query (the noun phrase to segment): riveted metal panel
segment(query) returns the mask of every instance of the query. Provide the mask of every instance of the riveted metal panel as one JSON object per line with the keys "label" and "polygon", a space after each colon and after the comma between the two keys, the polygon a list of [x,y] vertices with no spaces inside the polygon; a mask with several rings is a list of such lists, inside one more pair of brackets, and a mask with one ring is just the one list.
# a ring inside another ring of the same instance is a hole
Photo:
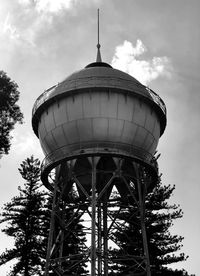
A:
{"label": "riveted metal panel", "polygon": [[67,143],[68,142],[66,138],[63,130],[62,126],[63,125],[59,126],[52,130],[52,134],[58,146],[58,148],[65,146]]}
{"label": "riveted metal panel", "polygon": [[80,143],[83,142],[92,141],[93,139],[93,133],[92,120],[91,118],[85,119],[87,118],[80,120],[77,121],[77,125],[78,131],[80,134]]}
{"label": "riveted metal panel", "polygon": [[122,94],[118,94],[118,118],[121,119],[131,122],[133,117],[134,107],[134,101],[135,99],[126,95]]}
{"label": "riveted metal panel", "polygon": [[[151,149],[152,143],[157,143],[158,140],[156,139],[155,138],[152,134],[153,133],[148,132],[148,133],[143,145],[141,146],[147,151],[149,151],[150,147]],[[154,152],[153,153],[150,149],[151,154],[155,153]]]}
{"label": "riveted metal panel", "polygon": [[77,121],[75,120],[70,122],[69,122],[62,125],[64,133],[65,136],[69,144],[71,144],[79,142],[80,140],[79,134],[77,126]]}
{"label": "riveted metal panel", "polygon": [[83,115],[82,102],[82,95],[80,94],[76,94],[78,95],[70,96],[64,99],[67,103],[67,112],[69,121],[77,119],[81,119]]}
{"label": "riveted metal panel", "polygon": [[140,100],[136,99],[135,100],[135,106],[133,120],[135,123],[141,126],[145,126],[146,114],[146,108],[150,108],[145,105],[147,104],[142,103]]}
{"label": "riveted metal panel", "polygon": [[[123,131],[121,139],[124,142],[122,143],[127,143],[131,145],[133,143],[135,135],[136,135],[138,128],[139,127],[135,124],[131,122],[125,121],[124,124]],[[136,144],[135,146],[137,146]]]}
{"label": "riveted metal panel", "polygon": [[155,121],[157,121],[157,116],[147,105],[146,110],[146,116],[145,127],[148,131],[153,132],[155,125]]}
{"label": "riveted metal panel", "polygon": [[47,135],[45,137],[43,141],[45,142],[50,150],[50,152],[55,151],[58,147],[58,146],[53,136],[51,131],[49,131]]}
{"label": "riveted metal panel", "polygon": [[41,140],[46,136],[47,132],[45,126],[45,120],[40,120],[39,125],[39,132],[38,130],[39,135],[39,139]]}
{"label": "riveted metal panel", "polygon": [[67,100],[63,100],[61,101],[62,100],[58,101],[58,102],[54,104],[54,110],[53,108],[55,123],[57,126],[67,122],[68,121],[67,112]]}
{"label": "riveted metal panel", "polygon": [[159,139],[160,133],[160,125],[158,120],[156,118],[154,128],[152,132],[152,133],[155,138],[155,139]]}
{"label": "riveted metal panel", "polygon": [[116,93],[112,93],[108,90],[100,94],[100,113],[101,117],[114,118],[118,117],[117,116],[117,108],[118,94]]}
{"label": "riveted metal panel", "polygon": [[148,150],[153,156],[157,147],[158,141],[157,141],[154,139],[152,139],[152,141],[151,145]]}
{"label": "riveted metal panel", "polygon": [[87,91],[89,92],[84,94],[83,95],[83,111],[84,117],[88,118],[95,117],[99,117],[100,113],[100,97],[98,92]]}
{"label": "riveted metal panel", "polygon": [[105,140],[107,139],[108,135],[108,119],[104,118],[94,118],[92,121],[93,131],[94,141]]}
{"label": "riveted metal panel", "polygon": [[117,141],[121,141],[121,138],[123,130],[124,124],[124,120],[118,120],[110,118],[109,117],[108,124],[109,122],[108,131],[108,140],[111,141],[115,142]]}
{"label": "riveted metal panel", "polygon": [[55,107],[51,106],[50,106],[46,112],[44,112],[41,118],[41,120],[44,120],[45,130],[46,128],[47,133],[53,129],[55,128],[55,123],[53,113],[53,108]]}
{"label": "riveted metal panel", "polygon": [[138,147],[142,147],[142,146],[146,140],[146,143],[148,143],[147,139],[148,137],[148,132],[145,128],[138,126],[138,128],[135,136],[134,137],[133,144],[137,145]]}
{"label": "riveted metal panel", "polygon": [[147,130],[146,135],[147,136],[143,139],[143,143],[141,144],[141,148],[148,152],[148,150],[152,142],[152,137],[151,132],[150,134]]}

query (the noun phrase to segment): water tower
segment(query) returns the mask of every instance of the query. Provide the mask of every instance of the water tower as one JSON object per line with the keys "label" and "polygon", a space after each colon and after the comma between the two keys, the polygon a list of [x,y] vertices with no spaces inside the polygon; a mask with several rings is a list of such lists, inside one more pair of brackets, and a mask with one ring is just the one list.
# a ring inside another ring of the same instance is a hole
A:
{"label": "water tower", "polygon": [[[166,111],[165,104],[157,94],[126,73],[115,69],[101,60],[100,47],[98,42],[97,47],[97,57],[96,62],[91,63],[83,69],[72,74],[58,84],[45,91],[36,101],[33,108],[32,125],[35,133],[39,139],[45,156],[42,166],[41,178],[44,184],[53,194],[53,204],[46,265],[46,276],[53,270],[54,275],[79,275],[78,267],[84,262],[90,266],[88,275],[94,276],[107,275],[112,272],[112,265],[116,260],[110,253],[110,247],[117,245],[115,233],[127,224],[127,217],[123,217],[124,212],[132,210],[133,206],[137,206],[137,210],[141,232],[141,242],[144,248],[136,255],[129,252],[123,252],[122,259],[133,264],[125,275],[151,275],[147,239],[145,227],[144,212],[145,208],[144,201],[145,194],[152,190],[157,182],[158,174],[158,168],[154,155],[159,139],[166,127]],[[84,253],[69,254],[64,251],[64,243],[68,232],[72,231],[78,239],[78,234],[71,225],[78,218],[86,219],[85,226],[88,239],[85,245]],[[71,216],[67,222],[63,218],[63,211],[67,207],[70,211]]]}

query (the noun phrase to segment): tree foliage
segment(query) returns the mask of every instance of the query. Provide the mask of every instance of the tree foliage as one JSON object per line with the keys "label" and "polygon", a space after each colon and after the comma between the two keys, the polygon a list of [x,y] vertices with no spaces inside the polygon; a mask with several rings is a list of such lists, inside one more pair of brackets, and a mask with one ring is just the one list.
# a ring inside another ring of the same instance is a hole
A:
{"label": "tree foliage", "polygon": [[[25,182],[23,188],[18,186],[19,195],[15,197],[9,202],[4,205],[1,215],[0,222],[5,224],[3,231],[6,235],[14,239],[14,247],[11,249],[6,249],[0,256],[0,266],[12,260],[16,261],[10,272],[9,276],[25,276],[44,275],[50,222],[52,205],[52,193],[41,189],[40,174],[40,161],[32,156],[26,159],[20,166],[19,171]],[[84,251],[85,235],[83,232],[83,227],[78,216],[75,215],[70,227],[70,231],[65,231],[64,234],[63,256],[80,254]],[[61,228],[59,218],[61,211],[63,214],[62,227],[73,215],[73,211],[61,202],[56,208],[54,237],[58,234]],[[70,275],[78,275],[82,276],[87,275],[85,266],[80,260],[77,266],[70,270]],[[66,258],[66,262],[63,264],[63,268],[67,268],[69,264]],[[50,275],[55,275],[52,271]]]}
{"label": "tree foliage", "polygon": [[[176,186],[169,185],[165,186],[159,182],[151,193],[146,196],[145,205],[146,205],[145,216],[146,229],[148,242],[150,260],[152,276],[160,275],[165,276],[175,275],[178,276],[188,275],[186,271],[182,270],[173,270],[168,267],[168,265],[187,260],[187,256],[181,252],[183,237],[178,235],[171,235],[170,228],[173,224],[174,220],[181,218],[183,213],[179,205],[173,204],[169,204],[169,200]],[[119,249],[115,249],[113,253],[112,253],[115,257],[120,256],[125,252],[130,255],[134,255],[139,256],[143,250],[142,238],[138,214],[136,211],[137,206],[133,204],[132,208],[125,211],[120,216],[122,215],[125,222],[121,228],[114,233],[115,239],[118,241]],[[131,267],[135,264],[128,260],[129,261],[121,260],[115,263],[111,268],[115,271],[115,275],[129,275],[128,272],[131,272]]]}
{"label": "tree foliage", "polygon": [[1,216],[0,223],[6,223],[6,227],[2,231],[7,235],[14,238],[14,247],[11,249],[6,249],[6,251],[0,255],[0,265],[4,264],[12,260],[16,260],[9,275],[11,276],[24,275],[22,276],[40,275],[44,264],[44,249],[42,246],[43,242],[41,237],[42,235],[41,221],[43,217],[44,194],[39,191],[40,183],[40,163],[38,159],[34,159],[32,155],[31,158],[27,158],[20,166],[19,171],[25,181],[24,188],[19,187],[19,196],[14,197],[10,202],[5,204]]}
{"label": "tree foliage", "polygon": [[[88,275],[85,263],[83,262],[82,255],[86,250],[85,241],[86,243],[86,236],[83,230],[83,225],[81,224],[81,220],[79,216],[75,213],[73,209],[64,202],[58,198],[55,209],[53,210],[54,216],[54,229],[53,234],[55,243],[56,237],[60,236],[60,232],[62,229],[62,234],[63,246],[59,247],[59,242],[57,239],[57,246],[53,252],[52,250],[52,259],[60,258],[60,253],[63,260],[61,265],[62,271],[65,271],[63,275],[70,276],[76,275],[83,276]],[[44,221],[43,219],[44,247],[47,251],[47,241],[49,232],[53,198],[53,194],[49,192],[46,202],[46,213]],[[50,266],[50,271],[49,275],[52,276],[58,275],[53,272],[52,266]],[[68,226],[66,229],[66,224]]]}
{"label": "tree foliage", "polygon": [[20,94],[18,90],[18,85],[8,77],[6,73],[2,71],[0,71],[0,123],[0,156],[3,154],[8,154],[11,144],[10,140],[11,140],[10,132],[13,130],[14,126],[17,122],[22,123],[23,116],[20,110],[20,108],[16,103],[19,99]]}
{"label": "tree foliage", "polygon": [[173,204],[169,204],[168,201],[173,193],[175,186],[168,185],[166,186],[162,185],[160,181],[151,194],[147,195],[146,206],[146,222],[147,234],[149,242],[150,262],[152,266],[152,270],[155,274],[162,270],[167,271],[166,265],[168,265],[182,261],[186,261],[187,257],[184,253],[181,253],[181,249],[182,245],[183,237],[178,235],[174,235],[170,233],[170,228],[173,224],[174,220],[181,218],[184,215],[179,205]]}

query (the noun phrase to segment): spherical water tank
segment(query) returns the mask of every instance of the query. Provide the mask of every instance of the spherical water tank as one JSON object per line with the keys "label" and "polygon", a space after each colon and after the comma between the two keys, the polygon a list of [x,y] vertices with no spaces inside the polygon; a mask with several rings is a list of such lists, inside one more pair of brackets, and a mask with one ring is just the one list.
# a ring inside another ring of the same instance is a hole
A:
{"label": "spherical water tank", "polygon": [[37,99],[33,108],[33,112],[32,123],[35,134],[39,137],[40,142],[48,163],[52,163],[77,156],[83,153],[87,154],[106,153],[132,156],[144,161],[150,160],[156,149],[159,138],[164,131],[166,124],[166,110],[163,102],[158,95],[143,85],[133,77],[121,71],[114,69],[106,63],[100,62],[96,62],[90,64],[83,69],[74,73],[57,85],[47,90]]}

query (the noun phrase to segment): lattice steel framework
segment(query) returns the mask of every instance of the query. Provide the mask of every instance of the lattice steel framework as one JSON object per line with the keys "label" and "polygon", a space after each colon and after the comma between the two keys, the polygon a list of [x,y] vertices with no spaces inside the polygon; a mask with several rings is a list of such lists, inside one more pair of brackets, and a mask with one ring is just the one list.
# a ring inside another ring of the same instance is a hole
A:
{"label": "lattice steel framework", "polygon": [[[85,264],[88,268],[88,275],[95,276],[102,276],[115,275],[116,268],[116,264],[120,265],[126,264],[126,270],[119,275],[151,275],[147,239],[145,225],[145,197],[147,192],[152,189],[156,182],[157,178],[156,160],[151,168],[143,163],[139,163],[132,158],[122,157],[114,157],[111,155],[97,156],[82,156],[73,160],[64,161],[56,167],[53,182],[54,189],[53,194],[53,204],[47,254],[45,275],[57,275],[61,276],[68,275],[80,275],[80,265]],[[82,219],[82,224],[87,240],[83,246],[82,251],[75,254],[68,254],[65,251],[65,242],[71,232],[79,240],[79,232],[75,230],[73,223]],[[126,237],[130,242],[129,246],[121,248],[121,245],[118,239],[118,235],[128,228],[131,224],[132,229],[137,229],[140,234],[140,239],[137,244],[131,245],[131,241],[130,237]],[[121,252],[116,255],[112,252],[114,248]],[[69,215],[67,221],[65,218],[66,211]]]}

